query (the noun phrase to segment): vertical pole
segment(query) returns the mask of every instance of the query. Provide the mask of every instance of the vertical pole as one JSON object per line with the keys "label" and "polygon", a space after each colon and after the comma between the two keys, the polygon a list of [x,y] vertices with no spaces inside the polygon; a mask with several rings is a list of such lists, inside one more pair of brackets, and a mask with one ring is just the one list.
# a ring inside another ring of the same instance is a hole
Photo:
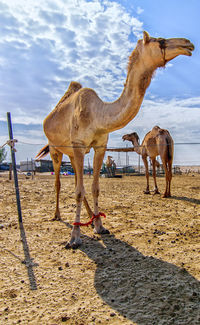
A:
{"label": "vertical pole", "polygon": [[32,179],[33,181],[34,169],[34,165],[32,157],[31,160],[31,167]]}
{"label": "vertical pole", "polygon": [[35,277],[33,270],[33,266],[37,266],[37,264],[33,263],[33,259],[30,256],[29,249],[26,237],[25,231],[22,220],[21,206],[20,201],[20,197],[18,183],[15,154],[14,144],[12,143],[13,139],[12,125],[11,120],[11,115],[9,111],[7,114],[8,127],[9,133],[9,137],[11,141],[11,153],[13,170],[15,185],[16,197],[17,201],[18,217],[20,231],[21,235],[21,239],[23,246],[25,258],[25,260],[21,262],[26,265],[27,268],[30,285],[31,290],[35,290],[37,289],[37,285]]}
{"label": "vertical pole", "polygon": [[12,163],[10,163],[9,166],[9,180],[12,180]]}
{"label": "vertical pole", "polygon": [[88,159],[88,164],[89,174],[89,178],[91,175],[91,170],[89,158]]}
{"label": "vertical pole", "polygon": [[[128,152],[126,152],[126,167],[125,171],[126,169],[126,175],[128,171]],[[128,145],[126,145],[126,148],[128,148]]]}
{"label": "vertical pole", "polygon": [[[22,215],[21,210],[20,195],[19,191],[18,182],[17,171],[16,166],[15,151],[13,146],[11,144],[11,153],[12,163],[14,178],[15,185],[16,197],[17,202],[18,216],[19,222],[22,222]],[[11,120],[11,116],[10,112],[7,112],[7,120],[8,124],[9,136],[10,140],[13,140],[13,134]]]}
{"label": "vertical pole", "polygon": [[140,167],[140,154],[139,157],[139,174],[141,172]]}
{"label": "vertical pole", "polygon": [[[138,169],[140,175],[140,153],[138,156]],[[139,145],[140,147],[140,139],[138,143]]]}

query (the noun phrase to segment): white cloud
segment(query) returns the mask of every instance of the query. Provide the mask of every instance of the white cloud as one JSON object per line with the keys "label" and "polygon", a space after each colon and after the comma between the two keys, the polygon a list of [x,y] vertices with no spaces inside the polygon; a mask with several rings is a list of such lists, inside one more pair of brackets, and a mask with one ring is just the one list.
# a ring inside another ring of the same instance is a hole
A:
{"label": "white cloud", "polygon": [[137,14],[139,14],[140,15],[143,11],[144,13],[144,9],[140,8],[142,7],[137,7]]}
{"label": "white cloud", "polygon": [[[200,97],[194,97],[196,98],[180,99],[163,100],[153,99],[144,99],[143,103],[137,116],[127,125],[125,133],[130,133],[134,131],[139,132],[142,139],[144,136],[153,126],[158,125],[162,128],[168,129],[172,133],[174,138],[176,142],[200,142],[199,122],[200,118]],[[124,129],[117,131],[120,136],[124,134]],[[194,134],[196,135],[194,139]]]}
{"label": "white cloud", "polygon": [[[103,1],[97,1],[88,2],[84,0],[72,1],[57,0],[53,1],[23,1],[19,0],[11,1],[2,0],[3,10],[1,16],[4,22],[4,30],[0,39],[0,71],[4,81],[1,85],[0,98],[0,103],[4,113],[11,110],[16,121],[24,119],[24,123],[36,122],[40,117],[42,121],[46,114],[57,102],[63,94],[71,80],[79,80],[84,86],[94,88],[102,98],[112,101],[119,96],[125,78],[127,58],[133,48],[133,44],[130,40],[130,35],[134,43],[142,29],[142,23],[137,18],[131,17],[121,5],[115,2]],[[121,83],[121,88],[119,88],[119,79]],[[1,120],[6,118],[1,116]],[[37,118],[34,117],[37,112]]]}
{"label": "white cloud", "polygon": [[[136,40],[142,36],[143,23],[137,16],[143,12],[142,8],[138,7],[135,14],[130,14],[127,9],[115,1],[95,0],[89,2],[85,0],[37,0],[33,1],[23,0],[1,0],[0,6],[1,10],[0,15],[1,22],[0,39],[0,102],[1,110],[0,121],[6,121],[6,111],[11,111],[13,122],[22,124],[15,134],[28,143],[34,139],[44,144],[45,138],[42,134],[42,120],[56,104],[65,91],[71,80],[77,80],[87,87],[93,88],[103,100],[110,101],[115,100],[121,93],[126,76],[126,68],[128,56],[135,46]],[[177,141],[192,141],[199,138],[200,97],[189,97],[185,99],[157,100],[158,96],[152,96],[151,91],[144,101],[139,113],[133,121],[122,130],[117,131],[110,135],[109,146],[115,146],[122,145],[121,136],[136,129],[141,138],[156,124],[169,129]],[[152,83],[156,85],[156,78],[163,81],[161,77],[172,69],[167,70],[160,70]],[[172,67],[174,63],[167,65],[167,68]],[[179,80],[183,79],[182,74]]]}

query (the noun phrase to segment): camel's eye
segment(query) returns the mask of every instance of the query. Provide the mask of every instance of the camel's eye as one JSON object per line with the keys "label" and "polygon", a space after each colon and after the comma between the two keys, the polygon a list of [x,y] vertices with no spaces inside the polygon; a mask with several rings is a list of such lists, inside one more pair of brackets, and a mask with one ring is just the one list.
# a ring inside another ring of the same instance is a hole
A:
{"label": "camel's eye", "polygon": [[165,49],[166,47],[166,40],[162,38],[160,38],[159,40],[158,38],[159,45],[161,49]]}

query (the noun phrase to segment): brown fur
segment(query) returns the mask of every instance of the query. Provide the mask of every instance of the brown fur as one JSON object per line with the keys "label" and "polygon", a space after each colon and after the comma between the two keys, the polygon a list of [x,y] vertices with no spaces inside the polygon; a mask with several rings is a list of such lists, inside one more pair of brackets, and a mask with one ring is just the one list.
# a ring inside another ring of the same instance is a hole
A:
{"label": "brown fur", "polygon": [[132,51],[131,56],[130,54],[128,63],[127,72],[128,72],[127,76],[127,78],[134,64],[136,64],[136,63],[139,59],[139,52],[137,48],[136,49]]}
{"label": "brown fur", "polygon": [[123,140],[127,140],[132,142],[134,146],[137,153],[142,155],[142,158],[146,169],[147,187],[145,193],[148,194],[150,193],[149,188],[149,177],[147,157],[149,156],[151,159],[153,167],[153,174],[155,186],[155,193],[158,193],[158,189],[156,181],[156,177],[155,168],[159,166],[159,162],[156,160],[156,156],[160,155],[165,171],[166,183],[166,187],[164,197],[168,197],[171,196],[170,188],[171,186],[172,171],[173,149],[173,140],[168,130],[162,129],[158,126],[155,126],[152,130],[147,133],[144,138],[141,145],[139,145],[138,136],[136,132],[122,136]]}
{"label": "brown fur", "polygon": [[57,104],[56,107],[60,106],[64,101],[74,93],[78,91],[78,90],[82,88],[82,85],[80,83],[72,81],[69,86],[67,90],[63,96]]}
{"label": "brown fur", "polygon": [[150,83],[152,78],[153,72],[152,70],[146,70],[143,74],[140,79],[139,86],[139,90],[141,95],[143,95],[145,92]]}

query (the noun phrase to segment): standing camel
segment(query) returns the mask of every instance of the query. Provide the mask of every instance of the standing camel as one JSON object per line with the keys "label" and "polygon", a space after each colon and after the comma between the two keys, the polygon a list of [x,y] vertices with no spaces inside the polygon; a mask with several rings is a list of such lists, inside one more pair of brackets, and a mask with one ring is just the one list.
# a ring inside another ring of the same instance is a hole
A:
{"label": "standing camel", "polygon": [[[126,81],[121,96],[115,101],[110,103],[104,102],[100,99],[94,90],[87,88],[82,88],[80,84],[76,83],[71,84],[73,86],[63,97],[52,112],[45,119],[43,125],[45,134],[48,139],[48,145],[41,149],[37,156],[39,158],[50,152],[55,173],[55,185],[57,194],[56,205],[55,218],[60,220],[59,203],[59,196],[60,186],[59,173],[63,154],[68,155],[76,175],[75,178],[76,187],[75,192],[76,206],[75,221],[72,228],[71,239],[65,248],[75,248],[81,244],[80,231],[80,221],[82,202],[84,202],[88,213],[92,218],[94,225],[94,229],[98,234],[110,233],[103,227],[98,205],[99,187],[99,176],[105,153],[108,140],[109,133],[124,127],[135,117],[139,110],[146,90],[150,83],[154,71],[159,67],[163,67],[171,60],[180,55],[184,55],[191,56],[195,46],[188,40],[183,38],[177,38],[167,39],[150,37],[148,33],[144,31],[142,40],[138,40],[136,47],[130,56],[129,61]],[[93,178],[92,189],[94,213],[91,210],[85,197],[85,192],[83,178],[83,167],[85,154],[89,152],[92,147],[95,153],[93,163]]]}
{"label": "standing camel", "polygon": [[115,162],[112,158],[112,156],[108,156],[105,164],[107,170],[108,176],[114,176],[115,174],[116,166]]}
{"label": "standing camel", "polygon": [[125,140],[131,141],[134,147],[134,151],[141,155],[145,166],[145,170],[147,182],[147,186],[144,192],[146,194],[150,194],[149,187],[149,175],[147,157],[149,156],[152,162],[154,183],[155,185],[154,194],[159,193],[156,180],[156,165],[158,166],[159,164],[156,159],[157,156],[160,155],[165,172],[166,186],[165,191],[163,197],[170,197],[171,195],[172,164],[173,160],[174,145],[173,140],[168,130],[162,129],[158,126],[155,126],[151,131],[146,134],[143,140],[141,145],[139,145],[139,138],[136,132],[129,134],[124,135],[122,138],[125,142]]}

